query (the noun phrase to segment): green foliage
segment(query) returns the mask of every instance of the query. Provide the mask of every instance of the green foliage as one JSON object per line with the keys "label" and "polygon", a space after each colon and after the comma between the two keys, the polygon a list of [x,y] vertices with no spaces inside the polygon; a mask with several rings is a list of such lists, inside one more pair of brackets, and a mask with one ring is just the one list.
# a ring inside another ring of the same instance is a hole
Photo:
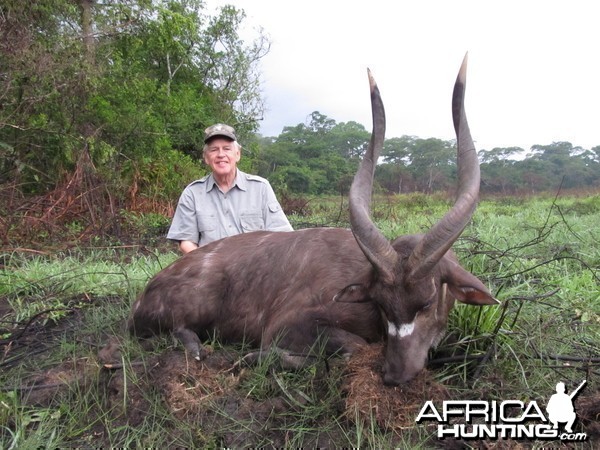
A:
{"label": "green foliage", "polygon": [[131,263],[121,260],[117,251],[82,255],[58,254],[51,261],[41,256],[22,261],[17,254],[8,254],[2,255],[7,264],[12,266],[13,270],[0,272],[0,296],[10,307],[15,323],[28,320],[42,313],[39,320],[43,323],[54,322],[70,314],[73,309],[85,307],[93,296],[132,296],[139,291],[148,278],[174,259],[175,255],[170,253],[165,255],[151,254],[137,259]]}
{"label": "green foliage", "polygon": [[6,443],[6,448],[51,448],[60,446],[60,438],[57,431],[60,426],[60,423],[66,412],[59,408],[35,408],[25,407],[20,404],[16,392],[10,392],[6,393],[0,393],[0,423],[8,423],[12,421],[10,436]]}
{"label": "green foliage", "polygon": [[[261,140],[261,152],[257,161],[257,171],[288,192],[314,195],[347,192],[361,156],[370,140],[370,133],[356,122],[338,123],[318,112],[312,112],[309,123],[285,127],[280,136]],[[559,188],[570,189],[585,189],[600,186],[600,161],[597,150],[585,150],[565,142],[557,142],[547,146],[537,145],[532,147],[532,152],[528,154],[518,147],[502,148],[480,151],[482,179],[482,192],[508,194],[522,192],[556,192]],[[454,191],[456,184],[456,153],[455,142],[432,138],[424,139],[411,136],[393,137],[386,140],[382,152],[382,159],[375,173],[375,183],[389,193]]]}
{"label": "green foliage", "polygon": [[[56,231],[53,227],[78,222],[83,234],[96,226],[111,234],[118,214],[116,206],[165,214],[171,210],[183,187],[206,172],[200,164],[203,128],[215,122],[234,124],[244,148],[241,169],[267,177],[280,195],[346,195],[361,157],[370,141],[370,132],[356,122],[339,123],[315,110],[304,123],[285,127],[279,137],[260,137],[254,135],[265,107],[260,92],[259,64],[271,45],[261,31],[252,42],[244,42],[238,33],[246,13],[227,5],[212,17],[207,15],[203,1],[129,0],[103,5],[93,1],[41,0],[32,5],[14,0],[6,0],[0,8],[0,84],[3,100],[0,110],[0,185],[32,202],[38,209],[1,223],[3,240],[42,238]],[[481,150],[482,192],[508,194],[600,187],[600,146],[585,150],[564,141],[533,146],[528,154],[518,147]],[[375,190],[391,193],[454,191],[456,183],[455,142],[403,135],[386,139],[375,178]],[[14,229],[26,230],[26,216],[38,219],[43,227],[13,238]],[[16,211],[11,194],[1,211]],[[52,215],[65,216],[61,222]],[[92,39],[84,30],[93,30]],[[64,215],[61,208],[73,210]]]}
{"label": "green foliage", "polygon": [[504,194],[524,191],[532,192],[556,191],[560,188],[575,189],[597,187],[600,183],[597,174],[600,167],[600,161],[594,151],[586,150],[579,147],[574,147],[570,142],[555,142],[549,145],[534,145],[529,153],[522,159],[509,159],[512,157],[526,154],[523,150],[513,147],[504,149],[498,148],[488,151],[481,151],[482,163],[482,178],[484,182],[481,189],[485,192],[499,192]]}
{"label": "green foliage", "polygon": [[157,239],[163,239],[170,224],[170,218],[167,218],[165,215],[151,212],[145,213],[134,212],[123,210],[121,213],[122,220],[129,236],[138,242],[145,242],[148,237],[151,241],[151,242]]}
{"label": "green foliage", "polygon": [[[241,136],[255,130],[255,118],[262,114],[262,101],[259,96],[256,64],[266,53],[269,43],[262,34],[249,45],[239,38],[237,31],[244,18],[244,13],[232,7],[224,7],[214,18],[204,15],[204,3],[198,0],[179,2],[164,0],[130,0],[105,7],[95,2],[52,0],[36,2],[34,8],[25,8],[23,3],[11,1],[1,7],[0,22],[3,43],[0,47],[0,71],[5,75],[0,80],[4,100],[0,115],[0,167],[4,182],[11,179],[25,185],[28,192],[41,193],[56,187],[82,163],[81,154],[89,151],[93,165],[87,167],[109,183],[112,191],[124,198],[139,179],[152,181],[136,185],[138,194],[155,197],[156,186],[169,186],[163,196],[172,200],[176,195],[169,185],[178,184],[179,190],[196,177],[184,170],[180,176],[188,177],[183,183],[168,170],[157,170],[157,166],[183,160],[175,151],[199,159],[202,146],[203,129],[211,123],[223,121],[236,125]],[[90,17],[96,38],[79,38]]]}
{"label": "green foliage", "polygon": [[336,124],[336,122],[317,112],[313,112],[309,125],[300,124],[294,127],[286,127],[280,136],[271,141],[262,140],[263,148],[257,168],[259,174],[270,179],[275,187],[286,192],[317,195],[336,193],[348,191],[360,157],[365,151],[371,135],[360,125],[354,122]]}

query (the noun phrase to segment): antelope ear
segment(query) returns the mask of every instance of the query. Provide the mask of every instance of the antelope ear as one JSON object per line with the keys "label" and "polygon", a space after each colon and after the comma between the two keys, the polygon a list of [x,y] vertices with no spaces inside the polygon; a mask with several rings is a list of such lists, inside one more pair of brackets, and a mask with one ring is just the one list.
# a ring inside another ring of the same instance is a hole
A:
{"label": "antelope ear", "polygon": [[496,300],[481,281],[471,273],[467,271],[457,264],[453,264],[452,268],[446,275],[444,279],[454,297],[459,301],[467,304],[480,306],[487,305],[496,305],[500,303],[497,299]]}
{"label": "antelope ear", "polygon": [[333,298],[333,302],[348,303],[361,303],[371,301],[371,299],[369,298],[366,286],[362,284],[352,284],[345,287],[336,294]]}

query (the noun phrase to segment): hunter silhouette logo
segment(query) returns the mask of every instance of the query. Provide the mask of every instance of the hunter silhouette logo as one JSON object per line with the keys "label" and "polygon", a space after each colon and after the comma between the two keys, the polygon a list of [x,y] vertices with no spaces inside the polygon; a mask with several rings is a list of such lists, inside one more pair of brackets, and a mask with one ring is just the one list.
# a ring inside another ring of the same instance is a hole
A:
{"label": "hunter silhouette logo", "polygon": [[[527,403],[519,400],[490,401],[480,400],[450,400],[442,402],[441,408],[437,408],[432,401],[426,401],[416,419],[416,423],[431,421],[437,422],[437,438],[476,439],[531,439],[573,441],[586,441],[587,433],[573,433],[573,426],[577,417],[573,403],[575,398],[586,384],[585,380],[569,394],[566,393],[565,383],[559,382],[556,386],[556,393],[551,396],[546,406],[547,417],[535,400]],[[560,430],[559,424],[564,424],[564,431]]]}
{"label": "hunter silhouette logo", "polygon": [[556,388],[556,394],[553,394],[549,400],[546,410],[548,414],[548,418],[553,425],[553,429],[558,429],[558,422],[566,422],[565,431],[568,433],[572,433],[572,426],[576,419],[575,410],[573,404],[573,399],[580,391],[586,383],[586,379],[570,394],[565,394],[565,384],[562,382],[557,383]]}

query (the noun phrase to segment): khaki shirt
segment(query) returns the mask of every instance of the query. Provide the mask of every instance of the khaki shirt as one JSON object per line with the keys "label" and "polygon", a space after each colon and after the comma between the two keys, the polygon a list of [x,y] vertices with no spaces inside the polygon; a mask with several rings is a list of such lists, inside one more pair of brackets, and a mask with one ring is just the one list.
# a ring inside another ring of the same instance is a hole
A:
{"label": "khaki shirt", "polygon": [[193,182],[185,188],[179,200],[167,238],[176,241],[190,241],[203,245],[215,240],[242,233],[261,230],[280,231],[292,231],[293,229],[278,202],[272,188],[267,180],[261,177],[247,174],[237,169],[237,174],[233,185],[229,191],[225,194],[220,190],[214,179],[212,174]]}

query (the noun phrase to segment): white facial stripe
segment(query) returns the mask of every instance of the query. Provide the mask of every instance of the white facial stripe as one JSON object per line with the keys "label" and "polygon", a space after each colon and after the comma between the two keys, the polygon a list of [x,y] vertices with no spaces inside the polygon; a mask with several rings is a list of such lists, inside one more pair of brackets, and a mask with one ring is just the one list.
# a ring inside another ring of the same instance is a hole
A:
{"label": "white facial stripe", "polygon": [[402,338],[408,336],[409,336],[413,333],[415,326],[414,321],[408,324],[402,324],[399,329],[399,337]]}
{"label": "white facial stripe", "polygon": [[405,338],[403,337],[409,336],[413,333],[415,326],[414,320],[413,322],[406,324],[402,324],[399,326],[397,326],[391,322],[388,322],[388,332],[389,336],[394,337]]}

